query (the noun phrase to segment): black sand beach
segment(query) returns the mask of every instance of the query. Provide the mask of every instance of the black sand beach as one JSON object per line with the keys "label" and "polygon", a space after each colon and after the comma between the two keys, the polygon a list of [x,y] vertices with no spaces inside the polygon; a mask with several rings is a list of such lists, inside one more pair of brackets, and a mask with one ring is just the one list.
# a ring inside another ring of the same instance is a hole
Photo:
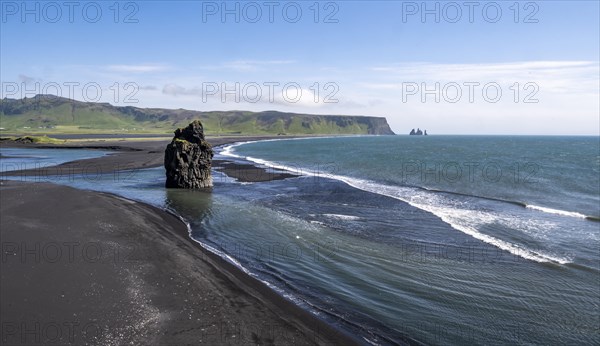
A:
{"label": "black sand beach", "polygon": [[[0,313],[2,328],[2,344],[149,344],[172,345],[198,344],[217,345],[311,345],[315,344],[340,345],[357,344],[356,340],[339,332],[277,294],[262,283],[205,249],[189,238],[187,226],[175,216],[154,207],[107,194],[81,190],[50,184],[1,181],[0,198],[2,256]],[[162,165],[164,142],[128,142],[124,147],[114,143],[101,143],[100,147],[111,146],[117,153],[100,158],[62,164],[60,169],[82,170],[93,165],[104,172]],[[210,140],[213,145],[241,140],[237,139]],[[52,174],[31,169],[17,174]],[[87,142],[83,147],[96,146]]]}
{"label": "black sand beach", "polygon": [[[78,144],[54,145],[23,143],[8,141],[0,142],[0,145],[8,147],[79,149],[92,149],[109,151],[113,152],[105,157],[73,161],[54,166],[0,173],[0,176],[16,176],[21,177],[34,176],[70,176],[75,175],[109,173],[126,170],[133,170],[163,166],[164,150],[169,141],[125,141],[103,140],[101,141],[82,142]],[[226,174],[243,182],[258,182],[282,179],[295,176],[291,174],[265,169],[251,165],[238,164],[225,160],[213,160],[213,166]],[[215,147],[236,142],[278,138],[280,137],[210,137],[206,139]]]}

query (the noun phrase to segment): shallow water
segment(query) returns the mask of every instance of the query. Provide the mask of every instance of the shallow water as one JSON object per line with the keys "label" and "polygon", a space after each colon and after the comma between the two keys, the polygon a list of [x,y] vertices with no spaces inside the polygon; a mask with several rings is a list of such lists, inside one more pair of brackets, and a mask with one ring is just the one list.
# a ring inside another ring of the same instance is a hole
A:
{"label": "shallow water", "polygon": [[[164,169],[158,168],[98,177],[82,177],[53,182],[111,192],[174,210],[190,222],[193,237],[305,308],[372,343],[385,344],[410,339],[429,344],[599,344],[600,224],[583,218],[579,215],[598,215],[598,138],[430,137],[418,139],[398,136],[293,140],[251,143],[224,150],[236,160],[249,160],[305,173],[299,178],[243,185],[215,171],[213,193],[163,189]],[[495,180],[490,174],[451,180],[449,162],[492,167],[491,161],[511,176]],[[516,179],[511,167],[537,167],[535,173]],[[425,176],[415,169],[425,163]],[[550,208],[545,211],[523,205]]]}
{"label": "shallow water", "polygon": [[93,150],[57,149],[18,148],[17,148],[0,148],[0,172],[30,169],[36,169],[55,166],[67,162],[77,160],[95,158],[110,154],[107,151]]}

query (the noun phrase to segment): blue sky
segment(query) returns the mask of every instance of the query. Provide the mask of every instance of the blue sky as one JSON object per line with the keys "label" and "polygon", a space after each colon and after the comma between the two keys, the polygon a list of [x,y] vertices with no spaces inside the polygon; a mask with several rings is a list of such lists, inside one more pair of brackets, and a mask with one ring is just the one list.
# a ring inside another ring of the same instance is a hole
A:
{"label": "blue sky", "polygon": [[[118,2],[118,12],[114,2],[27,2],[1,1],[0,33],[2,97],[20,98],[44,91],[80,100],[108,102],[124,106],[179,108],[202,110],[275,110],[296,112],[385,116],[394,130],[403,133],[414,127],[427,128],[430,133],[482,134],[551,134],[598,135],[600,130],[599,6],[597,1],[529,1],[465,2],[428,2],[394,1],[281,2],[159,1]],[[225,9],[234,11],[222,18]],[[263,15],[256,17],[258,7]],[[423,10],[431,11],[423,18]]]}

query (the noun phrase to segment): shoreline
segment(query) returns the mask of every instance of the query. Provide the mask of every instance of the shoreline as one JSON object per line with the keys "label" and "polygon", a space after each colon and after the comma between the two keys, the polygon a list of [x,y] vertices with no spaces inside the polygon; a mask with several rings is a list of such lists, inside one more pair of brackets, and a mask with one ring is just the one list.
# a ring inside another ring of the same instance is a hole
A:
{"label": "shoreline", "polygon": [[[30,143],[22,143],[11,141],[0,142],[0,148],[68,149],[77,150],[82,149],[111,151],[108,155],[90,159],[75,160],[52,166],[0,172],[0,177],[13,177],[66,176],[114,173],[122,171],[134,171],[140,169],[162,167],[164,158],[164,149],[170,141],[134,141],[124,144],[117,141],[87,142],[77,145],[54,145]],[[232,160],[222,159],[224,160],[213,160],[213,168],[243,182],[261,182],[295,177],[296,175],[271,169],[267,169],[253,165],[238,164]],[[245,137],[211,137],[207,139],[214,148],[229,144],[252,141],[281,139],[309,138],[313,137],[289,137],[283,138],[275,136],[249,136]]]}
{"label": "shoreline", "polygon": [[[3,180],[0,189],[5,190],[7,186],[20,185],[20,189],[27,189],[22,186],[54,185],[58,190],[70,189],[81,191],[85,194],[94,194],[124,201],[131,204],[143,206],[148,209],[153,209],[176,218],[178,223],[184,227],[170,233],[193,248],[202,255],[202,259],[212,265],[211,272],[225,277],[246,295],[250,295],[259,300],[262,305],[275,312],[278,318],[297,327],[296,334],[301,331],[303,335],[312,335],[308,344],[365,344],[354,336],[337,328],[308,311],[285,298],[259,280],[249,275],[239,268],[225,259],[207,249],[189,235],[189,224],[185,219],[168,209],[161,209],[142,202],[129,200],[119,196],[107,193],[76,189],[65,186],[46,183],[33,183]],[[87,149],[112,150],[116,153],[93,159],[72,161],[53,167],[39,169],[5,172],[0,176],[15,176],[53,174],[48,170],[52,170],[58,175],[66,168],[73,172],[83,173],[82,169],[95,165],[100,168],[102,172],[116,171],[120,162],[129,161],[129,169],[157,167],[163,164],[156,159],[148,161],[149,156],[159,156],[162,162],[162,152],[154,150],[148,146],[156,147],[159,142],[152,142],[128,143],[126,147],[119,146],[114,143],[88,144],[80,146],[69,146],[69,149]],[[288,173],[277,173],[252,165],[241,165],[231,161],[217,159],[214,168],[241,181],[264,181],[289,178],[296,176]],[[214,147],[235,143],[274,138],[263,138],[239,137],[235,138],[221,138],[217,141],[211,139]],[[7,147],[58,148],[67,149],[61,145],[8,145],[2,144]],[[168,227],[176,227],[171,223]]]}
{"label": "shoreline", "polygon": [[[189,227],[182,218],[171,211],[111,194],[46,183],[27,183],[1,180],[2,200],[2,232],[3,244],[16,244],[15,257],[6,254],[2,266],[3,286],[1,316],[4,324],[14,324],[17,329],[1,337],[22,337],[18,322],[31,323],[30,316],[38,315],[37,323],[47,324],[70,320],[87,321],[86,316],[105,332],[112,331],[111,324],[121,324],[120,313],[141,321],[150,321],[138,328],[132,325],[119,340],[130,338],[158,344],[186,343],[213,338],[208,344],[231,344],[237,336],[239,344],[254,343],[337,345],[363,344],[354,337],[336,328],[280,295],[265,284],[219,256],[211,252],[189,236]],[[49,260],[47,253],[36,254],[39,258],[28,258],[23,249],[56,247],[63,240],[85,243],[84,234],[94,239],[90,244],[97,244],[102,248],[119,248],[127,258],[118,261],[107,253],[106,267],[97,270],[92,262],[83,260],[66,261],[62,256],[57,263]],[[174,276],[189,278],[198,276],[215,290],[217,297],[236,302],[229,305],[214,306],[213,301],[189,293],[206,290],[206,285],[181,282],[173,285]],[[197,316],[196,323],[207,328],[215,323],[237,321],[232,328],[219,327],[220,332],[201,330],[193,327],[194,322],[182,321],[180,316],[190,304],[197,307],[190,312],[190,320]],[[94,296],[104,304],[118,306],[119,314],[114,311],[106,311],[101,315],[94,315],[95,307],[84,298],[87,286],[96,288]],[[134,290],[136,299],[144,292],[151,292],[141,304],[112,295],[116,291],[129,292]],[[145,220],[153,214],[152,227],[132,226],[130,217]],[[73,208],[85,209],[92,215],[72,217],[68,212]],[[207,309],[207,304],[215,313],[212,319],[203,319],[201,311]],[[255,314],[262,314],[269,331],[263,331],[264,322],[257,325]],[[95,217],[102,227],[87,227],[89,217]],[[43,214],[31,206],[41,203],[49,207]],[[66,295],[79,303],[66,306],[62,300]],[[31,227],[32,218],[42,221],[44,226]],[[20,299],[24,295],[33,301],[42,300],[34,305]],[[128,252],[125,248],[133,244],[136,251]],[[37,283],[31,286],[23,282],[33,279]],[[62,291],[58,300],[52,291]],[[129,282],[133,274],[136,282],[132,286]],[[192,324],[189,329],[183,328],[182,323]],[[58,197],[63,203],[51,203]],[[47,227],[54,232],[50,235],[46,234]],[[129,262],[141,253],[146,255]],[[176,336],[168,334],[180,329]],[[229,333],[229,341],[222,340]],[[267,333],[263,339],[259,332]],[[37,264],[30,269],[31,261]],[[90,269],[94,276],[87,276]],[[250,310],[252,317],[245,314]]]}

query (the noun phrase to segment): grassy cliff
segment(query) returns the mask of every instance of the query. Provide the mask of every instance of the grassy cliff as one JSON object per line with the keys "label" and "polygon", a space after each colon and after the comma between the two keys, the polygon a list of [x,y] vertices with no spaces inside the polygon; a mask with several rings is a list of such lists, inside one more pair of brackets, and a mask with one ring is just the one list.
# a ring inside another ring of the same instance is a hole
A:
{"label": "grassy cliff", "polygon": [[384,117],[298,114],[273,111],[258,112],[240,111],[216,111],[206,112],[178,109],[140,108],[128,106],[119,107],[104,103],[89,103],[48,95],[39,95],[33,98],[15,99],[4,99],[0,101],[0,126],[5,133],[135,133],[171,133],[174,128],[185,127],[192,119],[200,119],[208,135],[230,135],[234,134],[253,135],[285,135],[366,134],[385,135],[393,133]]}

